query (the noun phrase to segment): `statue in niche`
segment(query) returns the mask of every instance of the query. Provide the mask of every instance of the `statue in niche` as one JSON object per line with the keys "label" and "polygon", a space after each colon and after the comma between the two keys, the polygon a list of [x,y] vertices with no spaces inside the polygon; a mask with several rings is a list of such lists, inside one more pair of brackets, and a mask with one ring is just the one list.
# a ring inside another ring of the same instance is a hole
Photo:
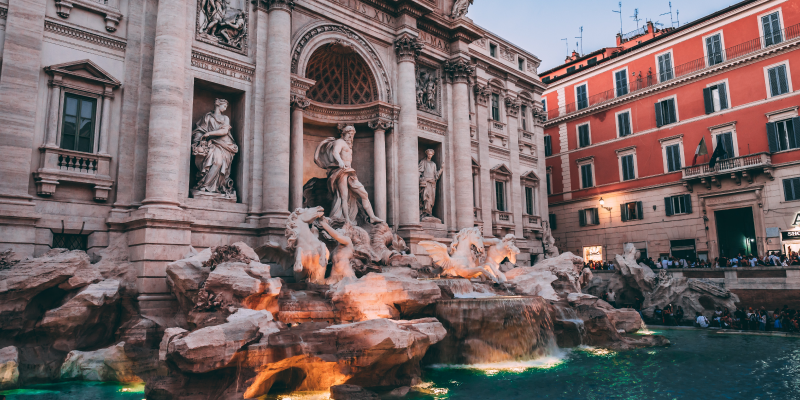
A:
{"label": "statue in niche", "polygon": [[244,9],[247,5],[241,0],[199,0],[200,11],[198,24],[201,37],[213,43],[232,47],[240,50],[243,49],[244,41],[246,35],[247,15]]}
{"label": "statue in niche", "polygon": [[231,124],[229,118],[222,114],[228,107],[228,101],[223,99],[216,99],[214,110],[205,114],[196,124],[196,128],[193,132],[192,147],[192,153],[198,170],[197,177],[197,182],[192,192],[195,197],[208,196],[220,197],[235,201],[237,197],[233,181],[230,177],[233,158],[239,150],[231,134]]}
{"label": "statue in niche", "polygon": [[419,162],[420,184],[420,217],[422,222],[435,222],[442,223],[439,219],[433,216],[433,209],[436,199],[436,190],[437,184],[443,173],[444,167],[444,162],[441,168],[437,167],[436,163],[432,161],[435,151],[429,148],[426,152],[426,158]]}
{"label": "statue in niche", "polygon": [[453,10],[451,16],[454,19],[459,19],[465,16],[468,12],[469,6],[473,4],[474,0],[456,0],[454,3]]}
{"label": "statue in niche", "polygon": [[427,112],[437,113],[438,111],[437,107],[439,87],[436,72],[432,70],[420,66],[417,78],[416,87],[416,97],[418,109]]}
{"label": "statue in niche", "polygon": [[324,140],[316,149],[314,158],[316,165],[327,170],[327,182],[328,190],[334,197],[329,216],[334,219],[343,219],[357,226],[356,220],[359,210],[359,197],[362,208],[373,225],[384,221],[375,215],[366,190],[363,185],[358,179],[356,172],[352,167],[353,153],[353,142],[356,130],[352,125],[348,125],[343,128],[341,138],[337,139],[332,137]]}

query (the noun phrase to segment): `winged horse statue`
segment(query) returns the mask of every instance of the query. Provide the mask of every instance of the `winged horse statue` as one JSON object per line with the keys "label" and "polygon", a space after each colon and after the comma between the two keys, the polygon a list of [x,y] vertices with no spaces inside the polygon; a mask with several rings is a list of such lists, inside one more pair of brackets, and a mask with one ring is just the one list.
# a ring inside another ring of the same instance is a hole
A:
{"label": "winged horse statue", "polygon": [[479,263],[485,251],[484,243],[480,228],[475,227],[462,229],[455,237],[452,242],[450,248],[438,242],[430,241],[423,241],[419,243],[430,255],[435,265],[442,268],[444,276],[472,279],[483,275],[493,280],[496,278],[491,272],[478,266]]}

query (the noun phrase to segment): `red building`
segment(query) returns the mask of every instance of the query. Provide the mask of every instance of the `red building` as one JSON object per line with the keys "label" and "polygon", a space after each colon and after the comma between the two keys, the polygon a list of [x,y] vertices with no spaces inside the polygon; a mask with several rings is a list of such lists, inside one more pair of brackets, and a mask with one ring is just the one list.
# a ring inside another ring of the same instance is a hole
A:
{"label": "red building", "polygon": [[[575,54],[564,64],[539,75],[549,86],[542,97],[547,113],[545,144],[551,226],[559,250],[576,252],[589,259],[612,259],[629,242],[652,258],[667,255],[714,260],[718,256],[798,249],[800,200],[800,99],[793,82],[800,74],[800,0],[746,0],[680,27],[658,30],[651,23],[637,31],[617,37],[617,47],[605,48],[582,57]],[[693,158],[701,140],[707,145],[708,154]],[[721,146],[720,160],[711,168],[712,152]]]}

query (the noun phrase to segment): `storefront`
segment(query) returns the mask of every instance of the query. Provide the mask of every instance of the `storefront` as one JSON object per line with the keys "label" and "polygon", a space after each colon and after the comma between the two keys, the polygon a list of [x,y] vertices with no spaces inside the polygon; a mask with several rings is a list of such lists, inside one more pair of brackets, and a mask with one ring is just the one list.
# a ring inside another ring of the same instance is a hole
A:
{"label": "storefront", "polygon": [[796,252],[800,252],[800,229],[795,228],[795,230],[781,232],[781,237],[783,250],[784,254],[788,254],[791,251]]}
{"label": "storefront", "polygon": [[583,248],[583,254],[584,262],[588,263],[589,262],[604,262],[603,255],[603,246],[588,246]]}

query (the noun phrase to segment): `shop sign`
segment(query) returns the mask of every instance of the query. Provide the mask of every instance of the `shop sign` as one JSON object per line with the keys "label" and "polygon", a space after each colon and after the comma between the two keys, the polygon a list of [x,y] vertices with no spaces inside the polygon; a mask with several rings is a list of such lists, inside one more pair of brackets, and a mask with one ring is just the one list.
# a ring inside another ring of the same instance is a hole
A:
{"label": "shop sign", "polygon": [[782,240],[785,241],[789,241],[800,240],[800,231],[784,231],[786,232],[781,232],[782,234]]}
{"label": "shop sign", "polygon": [[794,226],[800,226],[800,213],[797,213],[793,223],[791,224]]}
{"label": "shop sign", "polygon": [[587,262],[593,261],[596,262],[603,262],[603,256],[602,252],[603,250],[602,246],[593,246],[591,247],[584,247],[584,261]]}

